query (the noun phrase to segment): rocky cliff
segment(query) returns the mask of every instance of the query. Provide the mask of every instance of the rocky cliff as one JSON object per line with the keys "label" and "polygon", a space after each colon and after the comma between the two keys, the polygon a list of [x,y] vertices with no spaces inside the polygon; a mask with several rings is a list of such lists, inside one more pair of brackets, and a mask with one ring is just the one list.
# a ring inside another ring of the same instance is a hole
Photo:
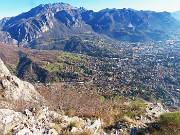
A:
{"label": "rocky cliff", "polygon": [[35,89],[33,85],[27,82],[21,80],[15,76],[11,75],[9,71],[6,67],[1,59],[0,60],[0,81],[1,99],[16,100],[22,100],[32,102],[42,102],[44,100],[42,96],[40,96],[38,92]]}
{"label": "rocky cliff", "polygon": [[64,3],[60,3],[58,4],[54,4],[38,5],[40,6],[34,8],[28,12],[27,13],[23,13],[15,17],[10,18],[1,20],[0,23],[2,30],[3,31],[8,33],[13,37],[11,38],[17,40],[19,45],[23,45],[33,41],[33,40],[37,39],[41,37],[41,38],[45,39],[46,37],[51,38],[59,37],[63,35],[71,35],[85,32],[91,30],[90,26],[87,26],[81,19],[80,13],[83,11],[79,9],[74,7],[73,7],[68,4]]}

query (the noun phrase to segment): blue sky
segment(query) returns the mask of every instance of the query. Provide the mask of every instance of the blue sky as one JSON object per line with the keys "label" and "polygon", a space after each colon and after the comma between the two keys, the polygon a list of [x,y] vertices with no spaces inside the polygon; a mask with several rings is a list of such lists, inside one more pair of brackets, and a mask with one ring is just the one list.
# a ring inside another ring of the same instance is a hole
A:
{"label": "blue sky", "polygon": [[72,6],[79,7],[84,7],[87,9],[91,9],[97,11],[101,9],[108,8],[120,8],[118,9],[125,8],[131,8],[139,10],[144,10],[163,11],[176,11],[180,10],[180,0],[1,0],[0,3],[0,18],[14,16],[19,14],[23,12],[29,11],[32,8],[41,4],[51,3],[60,2],[65,2],[71,4]]}

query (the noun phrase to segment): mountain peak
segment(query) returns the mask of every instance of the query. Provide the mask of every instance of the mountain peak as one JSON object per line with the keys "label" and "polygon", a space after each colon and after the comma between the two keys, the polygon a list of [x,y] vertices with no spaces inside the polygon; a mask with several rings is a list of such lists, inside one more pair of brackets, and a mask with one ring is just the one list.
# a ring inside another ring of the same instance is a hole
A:
{"label": "mountain peak", "polygon": [[38,8],[42,8],[48,10],[55,11],[56,12],[62,10],[68,10],[72,9],[76,9],[78,8],[74,7],[67,3],[60,2],[60,3],[46,4],[42,4],[38,6]]}
{"label": "mountain peak", "polygon": [[[78,8],[74,7],[67,3],[59,2],[61,3],[47,4],[40,4],[40,5],[36,7],[31,9],[30,11],[23,13],[18,16],[21,16],[22,18],[26,18],[38,16],[45,13],[50,13],[48,12],[54,13],[58,12],[62,10],[67,10],[76,9]],[[14,18],[16,18],[15,16]]]}

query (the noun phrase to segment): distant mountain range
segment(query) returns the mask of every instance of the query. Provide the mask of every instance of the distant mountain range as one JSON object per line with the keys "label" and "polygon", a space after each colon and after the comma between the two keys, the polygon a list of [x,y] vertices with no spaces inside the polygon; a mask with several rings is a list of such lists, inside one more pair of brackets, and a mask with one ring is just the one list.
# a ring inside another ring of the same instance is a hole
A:
{"label": "distant mountain range", "polygon": [[[63,50],[81,53],[91,54],[92,50],[99,50],[98,53],[101,52],[101,53],[109,50],[109,43],[120,41],[137,42],[156,41],[169,39],[174,34],[179,33],[180,25],[179,21],[172,17],[170,13],[166,12],[138,11],[130,9],[105,9],[98,12],[95,12],[91,10],[87,10],[84,8],[76,8],[66,3],[56,3],[52,4],[40,5],[36,7],[25,13],[23,13],[17,16],[0,20],[0,41],[10,44],[26,47],[32,48],[43,49]],[[103,39],[103,48],[99,43],[100,39]]]}

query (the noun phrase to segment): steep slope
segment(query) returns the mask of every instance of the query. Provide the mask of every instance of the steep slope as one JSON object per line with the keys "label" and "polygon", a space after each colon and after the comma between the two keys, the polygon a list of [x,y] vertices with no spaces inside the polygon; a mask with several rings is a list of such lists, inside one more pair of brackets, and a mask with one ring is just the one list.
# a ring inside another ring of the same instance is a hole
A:
{"label": "steep slope", "polygon": [[174,30],[180,29],[178,22],[172,17],[170,13],[166,12],[162,12],[144,11],[139,11],[127,9],[105,9],[107,10],[102,10],[96,13],[92,11],[88,11],[83,13],[83,17],[84,21],[90,25],[91,25],[94,31],[98,32],[98,33],[107,35],[118,40],[133,41],[143,41],[156,40],[160,40],[164,38],[168,38],[170,33]]}
{"label": "steep slope", "polygon": [[22,81],[15,76],[11,75],[9,71],[6,67],[1,59],[0,60],[0,85],[1,95],[0,99],[16,100],[20,100],[32,102],[42,102],[44,100],[34,88],[34,86],[28,82]]}
{"label": "steep slope", "polygon": [[73,7],[67,4],[63,3],[58,3],[60,4],[52,4],[41,5],[32,9],[29,12],[23,13],[15,17],[14,17],[1,21],[3,31],[7,31],[12,37],[12,38],[17,40],[19,44],[24,44],[28,42],[31,42],[32,40],[43,36],[44,35],[49,37],[47,38],[57,37],[55,36],[59,37],[66,34],[70,36],[71,35],[80,33],[91,30],[90,27],[86,26],[81,19],[79,15],[82,11],[82,10]]}
{"label": "steep slope", "polygon": [[[17,107],[14,107],[19,105],[21,100],[22,101],[24,106],[25,102],[36,103],[37,103],[38,106],[42,104],[42,103],[45,104],[45,100],[35,89],[33,85],[27,82],[21,80],[15,76],[11,75],[9,71],[0,58],[0,134],[4,134],[2,135],[9,134],[29,134],[38,135],[36,134],[48,135],[52,134],[57,135],[58,133],[56,132],[62,133],[66,131],[66,130],[70,130],[72,133],[79,132],[83,132],[87,130],[89,131],[90,129],[90,133],[94,134],[98,134],[97,132],[101,125],[101,121],[100,120],[96,120],[92,121],[89,119],[84,120],[84,119],[77,117],[71,117],[60,115],[60,114],[53,111],[49,111],[47,107],[43,106],[38,108],[38,109],[34,107],[29,111],[27,108],[24,112],[25,113],[15,112],[16,111],[9,109],[11,108],[10,104],[13,104],[13,102],[17,101],[17,105],[13,105],[12,109]],[[75,122],[81,123],[81,127],[79,124],[78,127],[74,130],[71,129],[74,127],[69,127],[71,123]],[[54,127],[57,125],[58,129]],[[90,120],[90,125],[89,123]]]}

